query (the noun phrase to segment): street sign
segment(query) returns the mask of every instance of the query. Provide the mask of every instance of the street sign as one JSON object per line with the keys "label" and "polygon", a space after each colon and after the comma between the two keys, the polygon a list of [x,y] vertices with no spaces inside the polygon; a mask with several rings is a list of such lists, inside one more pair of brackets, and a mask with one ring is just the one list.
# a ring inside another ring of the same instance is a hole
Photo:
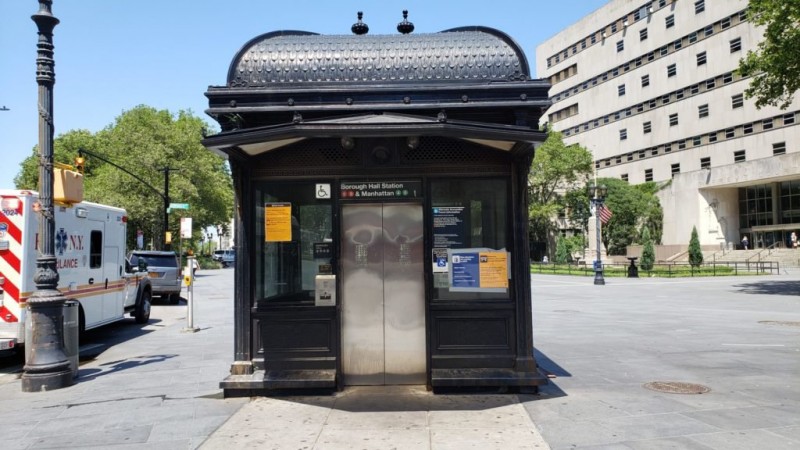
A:
{"label": "street sign", "polygon": [[192,218],[182,217],[180,220],[180,234],[181,238],[192,238]]}
{"label": "street sign", "polygon": [[189,208],[189,204],[187,203],[170,203],[169,208],[172,209],[184,209],[188,210]]}

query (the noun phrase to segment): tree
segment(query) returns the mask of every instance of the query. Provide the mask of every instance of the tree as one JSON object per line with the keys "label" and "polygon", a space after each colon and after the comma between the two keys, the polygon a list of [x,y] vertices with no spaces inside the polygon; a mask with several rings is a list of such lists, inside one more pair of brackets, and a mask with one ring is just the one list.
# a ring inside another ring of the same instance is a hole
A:
{"label": "tree", "polygon": [[648,227],[643,227],[641,238],[643,245],[643,249],[640,261],[640,265],[641,269],[647,271],[651,271],[653,267],[655,259],[655,254],[653,244]]}
{"label": "tree", "polygon": [[699,267],[703,262],[703,257],[700,245],[699,240],[698,234],[695,226],[693,226],[689,246],[688,252],[689,256],[689,261],[690,265],[694,268]]}
{"label": "tree", "polygon": [[753,77],[745,93],[748,98],[756,98],[756,105],[759,109],[767,105],[778,106],[782,109],[788,108],[794,98],[794,94],[800,87],[800,57],[797,52],[800,47],[800,0],[750,0],[747,11],[748,19],[757,26],[766,26],[763,40],[758,45],[757,52],[749,51],[739,64],[739,72],[744,76]]}
{"label": "tree", "polygon": [[556,249],[555,262],[558,264],[566,264],[569,260],[569,251],[567,247],[567,244],[562,236],[557,239]]}
{"label": "tree", "polygon": [[607,185],[608,193],[604,204],[614,213],[610,220],[602,228],[602,240],[610,255],[618,255],[625,254],[627,246],[639,240],[639,229],[647,228],[656,242],[660,242],[663,226],[663,212],[658,199],[655,194],[658,189],[656,184],[651,182],[633,186],[622,180],[614,178],[600,178],[597,183]]}
{"label": "tree", "polygon": [[565,209],[564,197],[574,190],[582,191],[589,176],[592,172],[593,162],[591,153],[585,148],[578,145],[565,145],[560,132],[550,130],[546,140],[536,151],[531,167],[529,178],[529,210],[530,232],[532,241],[544,242],[551,241],[553,232],[556,228],[556,220],[560,212]]}
{"label": "tree", "polygon": [[[189,203],[191,210],[170,213],[169,230],[177,237],[181,215],[192,217],[195,238],[199,239],[203,229],[209,226],[228,224],[233,210],[233,193],[230,172],[224,159],[205,149],[200,142],[209,127],[205,122],[187,111],[180,111],[176,114],[144,106],[139,106],[121,114],[113,124],[95,134],[81,130],[67,132],[54,140],[54,161],[72,165],[78,149],[82,148],[100,155],[139,177],[155,189],[158,194],[135,178],[96,158],[87,157],[84,181],[84,198],[88,201],[112,205],[126,209],[129,219],[128,225],[129,243],[132,247],[137,229],[143,230],[147,239],[160,242],[163,217],[163,200],[164,174],[161,169],[168,167],[177,171],[171,171],[169,195],[172,202]],[[35,148],[33,154],[23,162],[15,183],[19,189],[38,189],[38,157]]]}

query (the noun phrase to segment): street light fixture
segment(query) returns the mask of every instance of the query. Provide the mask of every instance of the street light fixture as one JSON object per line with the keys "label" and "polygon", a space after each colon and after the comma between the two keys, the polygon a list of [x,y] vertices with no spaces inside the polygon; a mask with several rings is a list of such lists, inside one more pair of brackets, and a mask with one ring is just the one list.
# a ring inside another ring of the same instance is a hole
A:
{"label": "street light fixture", "polygon": [[55,252],[55,243],[53,151],[54,130],[53,125],[53,89],[55,81],[53,50],[53,29],[60,21],[51,13],[52,0],[39,0],[39,11],[31,17],[38,29],[37,58],[36,76],[38,87],[39,131],[39,201],[41,206],[38,233],[36,268],[33,278],[36,288],[27,301],[27,319],[31,325],[30,338],[26,343],[28,349],[21,379],[22,392],[39,392],[59,389],[73,385],[73,374],[64,349],[64,305],[66,298],[58,288],[59,277]]}
{"label": "street light fixture", "polygon": [[593,183],[588,186],[588,192],[590,201],[594,207],[594,211],[596,222],[596,259],[594,263],[595,276],[594,283],[596,285],[604,285],[605,283],[603,275],[603,270],[601,258],[601,247],[602,243],[601,238],[601,226],[600,209],[603,205],[607,194],[607,187],[604,185],[597,185]]}

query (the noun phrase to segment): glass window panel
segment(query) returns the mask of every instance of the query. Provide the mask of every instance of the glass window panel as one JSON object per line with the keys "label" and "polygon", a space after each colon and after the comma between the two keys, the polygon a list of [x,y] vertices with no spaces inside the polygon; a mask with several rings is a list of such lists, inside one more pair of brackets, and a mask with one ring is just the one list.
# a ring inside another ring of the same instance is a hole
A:
{"label": "glass window panel", "polygon": [[[507,233],[508,226],[507,222],[508,212],[507,184],[505,180],[493,179],[476,179],[445,179],[431,182],[431,204],[432,208],[443,207],[457,207],[464,208],[462,214],[461,236],[449,240],[460,244],[451,244],[451,248],[488,248],[497,250],[510,248]],[[446,287],[437,287],[447,283],[448,273],[434,273],[433,300],[476,300],[494,298],[508,298],[508,294],[477,292],[452,292]]]}

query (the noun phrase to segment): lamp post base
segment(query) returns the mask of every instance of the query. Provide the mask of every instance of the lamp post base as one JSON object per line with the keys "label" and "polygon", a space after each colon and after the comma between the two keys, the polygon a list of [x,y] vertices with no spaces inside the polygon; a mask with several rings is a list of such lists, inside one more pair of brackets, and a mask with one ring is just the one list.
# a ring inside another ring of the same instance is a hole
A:
{"label": "lamp post base", "polygon": [[595,273],[594,284],[597,285],[605,285],[605,283],[602,270],[597,270]]}
{"label": "lamp post base", "polygon": [[34,374],[27,372],[21,376],[22,392],[41,392],[50,391],[72,386],[74,383],[72,370],[67,367],[67,369],[59,372],[49,373]]}

